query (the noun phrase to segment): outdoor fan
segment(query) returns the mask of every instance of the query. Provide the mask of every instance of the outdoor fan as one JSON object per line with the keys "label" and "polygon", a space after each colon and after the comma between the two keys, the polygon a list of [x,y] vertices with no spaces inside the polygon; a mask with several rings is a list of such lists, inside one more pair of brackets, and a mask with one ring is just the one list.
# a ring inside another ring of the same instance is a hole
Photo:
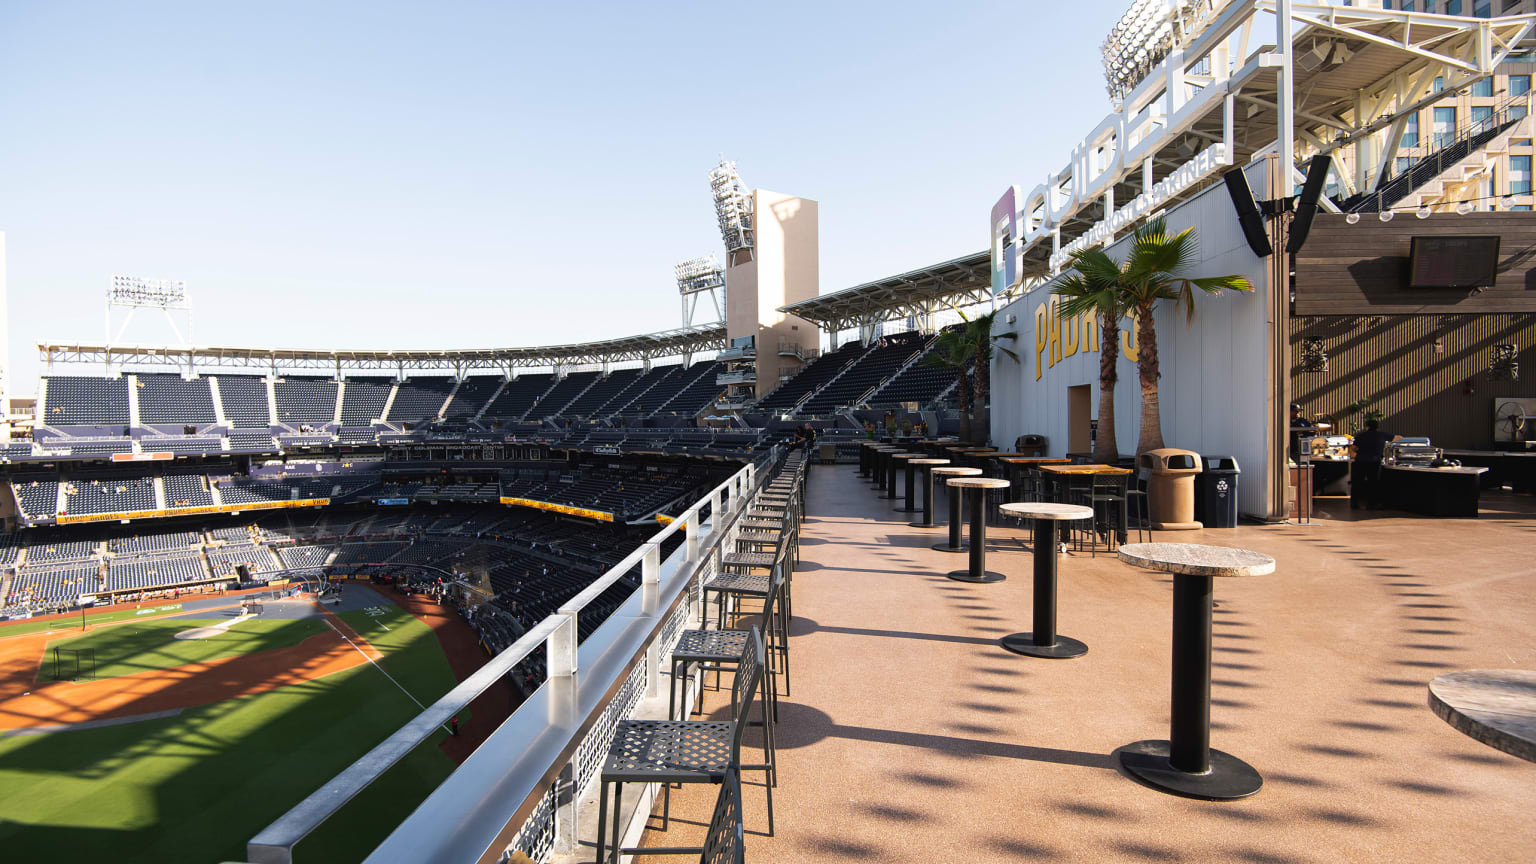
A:
{"label": "outdoor fan", "polygon": [[[1495,413],[1495,440],[1522,441],[1527,418],[1524,407],[1520,402],[1508,401],[1497,406]],[[1497,437],[1502,433],[1508,435],[1507,439],[1501,439]]]}

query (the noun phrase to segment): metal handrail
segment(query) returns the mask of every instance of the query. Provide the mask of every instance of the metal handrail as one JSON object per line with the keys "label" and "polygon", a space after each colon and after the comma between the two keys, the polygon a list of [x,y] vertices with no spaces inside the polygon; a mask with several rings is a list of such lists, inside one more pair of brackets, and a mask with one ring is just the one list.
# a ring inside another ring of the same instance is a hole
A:
{"label": "metal handrail", "polygon": [[[742,504],[768,475],[750,462],[502,652],[358,760],[265,828],[246,844],[250,864],[291,864],[296,845],[452,717],[541,646],[546,646],[548,680],[375,850],[368,860],[467,860],[458,852],[450,854],[444,849],[454,838],[482,848],[472,856],[495,861],[501,850],[481,841],[488,832],[497,840],[511,839],[539,800],[546,795],[634,664],[636,647],[646,652],[668,619],[660,611],[665,593],[669,610],[686,596],[682,590],[705,565],[743,511]],[[638,564],[642,565],[642,585],[597,631],[578,647],[578,617],[581,611]],[[457,780],[499,794],[482,796],[472,808],[447,788]],[[664,562],[660,558],[661,543],[681,530],[686,543]],[[446,823],[433,805],[445,799],[461,822]],[[420,819],[438,830],[429,838],[414,824]],[[403,859],[392,846],[412,845],[412,852]],[[774,447],[765,464],[777,463],[783,449]],[[479,832],[470,831],[461,821],[475,816]],[[440,859],[421,849],[435,840]]]}

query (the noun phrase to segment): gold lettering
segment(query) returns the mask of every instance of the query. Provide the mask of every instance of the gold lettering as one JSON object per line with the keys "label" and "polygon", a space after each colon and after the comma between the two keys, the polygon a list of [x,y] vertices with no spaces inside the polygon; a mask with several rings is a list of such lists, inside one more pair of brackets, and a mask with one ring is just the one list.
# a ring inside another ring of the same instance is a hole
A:
{"label": "gold lettering", "polygon": [[1070,357],[1078,353],[1081,333],[1081,315],[1064,319],[1061,324],[1063,345],[1063,357]]}
{"label": "gold lettering", "polygon": [[1036,381],[1040,380],[1043,373],[1043,357],[1047,342],[1047,330],[1046,317],[1048,301],[1041,303],[1035,311],[1035,322],[1034,333],[1036,368]]}
{"label": "gold lettering", "polygon": [[1061,350],[1061,324],[1059,312],[1059,298],[1051,297],[1047,318],[1049,331],[1050,353],[1050,366],[1052,367],[1062,359]]}
{"label": "gold lettering", "polygon": [[1138,360],[1136,337],[1136,316],[1134,312],[1127,315],[1129,322],[1122,324],[1121,335],[1121,352],[1126,359],[1134,363]]}

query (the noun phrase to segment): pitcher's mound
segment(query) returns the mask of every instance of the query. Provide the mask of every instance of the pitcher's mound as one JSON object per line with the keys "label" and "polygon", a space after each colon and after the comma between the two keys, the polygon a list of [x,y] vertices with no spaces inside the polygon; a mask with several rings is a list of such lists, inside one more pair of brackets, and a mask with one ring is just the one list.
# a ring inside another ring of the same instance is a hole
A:
{"label": "pitcher's mound", "polygon": [[240,622],[257,616],[249,613],[243,613],[235,618],[215,625],[199,627],[186,630],[174,634],[174,638],[178,640],[193,640],[207,638],[219,635]]}

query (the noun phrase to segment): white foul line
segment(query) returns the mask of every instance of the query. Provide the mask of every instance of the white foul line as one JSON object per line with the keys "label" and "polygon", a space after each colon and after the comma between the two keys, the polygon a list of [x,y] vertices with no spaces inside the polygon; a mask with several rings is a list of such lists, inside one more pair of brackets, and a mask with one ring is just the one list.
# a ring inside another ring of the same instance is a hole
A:
{"label": "white foul line", "polygon": [[425,707],[376,662],[370,657],[327,618],[325,620],[327,625],[377,669],[420,708],[424,711]]}

